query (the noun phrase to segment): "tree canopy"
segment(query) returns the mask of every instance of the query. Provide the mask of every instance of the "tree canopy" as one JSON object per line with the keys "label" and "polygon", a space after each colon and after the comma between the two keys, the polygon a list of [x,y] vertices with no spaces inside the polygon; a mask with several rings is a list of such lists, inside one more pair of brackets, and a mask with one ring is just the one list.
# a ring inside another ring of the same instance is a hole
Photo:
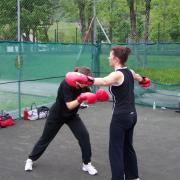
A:
{"label": "tree canopy", "polygon": [[[164,42],[176,42],[180,40],[180,0],[101,0],[96,0],[96,15],[112,42],[153,42],[157,41]],[[30,33],[32,36],[34,41],[53,41],[49,37],[50,34],[49,29],[55,23],[61,21],[79,24],[81,35],[83,37],[89,28],[90,23],[93,17],[94,0],[42,0],[20,0],[21,12],[21,34],[24,41],[30,41]],[[0,0],[0,40],[16,40],[17,28],[17,15],[16,0]],[[104,35],[98,28],[97,32],[101,40],[105,39]]]}

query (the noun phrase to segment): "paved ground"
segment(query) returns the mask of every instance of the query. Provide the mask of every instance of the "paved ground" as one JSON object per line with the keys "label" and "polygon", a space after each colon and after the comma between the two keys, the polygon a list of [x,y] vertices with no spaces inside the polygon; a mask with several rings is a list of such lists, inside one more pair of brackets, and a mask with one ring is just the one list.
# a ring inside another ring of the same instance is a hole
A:
{"label": "paved ground", "polygon": [[[18,121],[15,126],[4,129],[0,129],[0,180],[80,180],[110,180],[110,170],[108,156],[109,123],[110,123],[112,103],[98,103],[85,110],[81,110],[80,113],[89,131],[91,138],[93,156],[92,157],[92,161],[100,173],[96,176],[92,177],[81,171],[81,155],[79,147],[75,139],[69,129],[65,125],[60,131],[54,140],[47,149],[43,156],[36,162],[33,173],[24,172],[24,162],[28,154],[31,150],[34,144],[41,134],[45,121],[44,120],[24,122],[23,120]],[[141,180],[180,180],[180,175],[180,113],[176,113],[171,110],[164,110],[158,109],[154,110],[151,108],[137,106],[138,116],[138,123],[135,130],[134,144],[137,152]]]}

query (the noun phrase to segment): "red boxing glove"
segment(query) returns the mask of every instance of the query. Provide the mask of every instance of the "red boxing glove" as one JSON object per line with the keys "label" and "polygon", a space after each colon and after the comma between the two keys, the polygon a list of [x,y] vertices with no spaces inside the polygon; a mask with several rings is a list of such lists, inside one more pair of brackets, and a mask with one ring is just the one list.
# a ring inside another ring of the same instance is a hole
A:
{"label": "red boxing glove", "polygon": [[83,103],[81,102],[85,101],[89,104],[92,104],[96,102],[97,98],[96,99],[96,94],[91,93],[89,92],[85,92],[87,93],[82,93],[77,97],[77,101],[80,103]]}
{"label": "red boxing glove", "polygon": [[96,96],[98,101],[108,101],[109,100],[109,96],[107,92],[103,89],[100,89],[96,91]]}
{"label": "red boxing glove", "polygon": [[143,80],[139,82],[139,84],[141,87],[146,88],[150,87],[151,84],[151,80],[150,79],[146,77],[142,77],[143,79]]}
{"label": "red boxing glove", "polygon": [[81,84],[87,85],[89,86],[93,84],[94,82],[94,78],[89,76],[87,76],[83,74],[76,72],[68,72],[65,77],[65,80],[68,84],[69,85],[73,87],[77,87],[77,82]]}

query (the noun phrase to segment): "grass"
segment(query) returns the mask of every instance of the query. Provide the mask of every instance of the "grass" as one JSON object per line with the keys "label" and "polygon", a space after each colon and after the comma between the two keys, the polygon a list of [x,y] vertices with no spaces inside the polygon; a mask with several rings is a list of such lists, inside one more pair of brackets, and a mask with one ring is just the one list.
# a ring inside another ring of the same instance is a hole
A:
{"label": "grass", "polygon": [[[17,93],[7,92],[0,92],[0,110],[3,110],[8,111],[13,109],[17,109],[18,105],[18,97]],[[33,102],[34,104],[34,101],[37,105],[41,104],[45,104],[50,103],[53,101],[54,101],[54,97],[46,97],[30,95],[22,95],[21,98],[22,102],[21,106],[22,108],[25,107],[30,107]]]}
{"label": "grass", "polygon": [[[138,60],[135,59],[137,58],[133,55],[131,55],[128,61],[127,66],[131,69],[135,70],[138,73],[142,74],[143,76],[147,76],[151,78],[154,81],[164,84],[180,84],[180,57],[178,56],[148,56],[147,63],[147,65],[144,61],[144,56],[140,56]],[[109,64],[107,56],[101,55],[100,62],[101,72],[105,72],[108,73],[112,71],[112,70],[109,66]],[[102,74],[103,77],[103,73]]]}
{"label": "grass", "polygon": [[[136,67],[135,70],[142,75],[150,77],[153,81],[164,84],[179,84],[180,82],[180,57],[178,56],[148,56],[147,59],[147,65],[145,61],[141,61],[141,64],[145,64],[143,68]],[[144,57],[143,55],[142,58]]]}
{"label": "grass", "polygon": [[137,72],[145,76],[150,77],[153,81],[158,82],[164,84],[180,84],[180,68],[173,68],[159,69],[148,68],[144,69],[136,69]]}
{"label": "grass", "polygon": [[[76,27],[77,29],[77,42],[81,42],[81,33],[79,28],[77,24],[76,23],[64,22],[58,22],[58,41],[61,42],[76,42]],[[51,42],[55,42],[55,29],[57,32],[57,23],[54,23],[50,28],[48,32],[49,38]]]}

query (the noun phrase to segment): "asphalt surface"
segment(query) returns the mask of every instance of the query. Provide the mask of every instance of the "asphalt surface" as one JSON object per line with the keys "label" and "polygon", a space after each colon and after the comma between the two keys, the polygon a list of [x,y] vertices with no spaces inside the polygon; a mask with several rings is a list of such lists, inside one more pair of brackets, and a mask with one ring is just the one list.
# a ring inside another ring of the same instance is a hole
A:
{"label": "asphalt surface", "polygon": [[[25,172],[24,167],[25,161],[28,155],[41,134],[44,126],[45,120],[29,121],[26,122],[22,120],[16,121],[16,125],[11,127],[0,129],[0,180],[110,180],[111,176],[108,155],[109,127],[112,111],[112,105],[111,101],[106,103],[97,103],[87,109],[81,110],[79,112],[90,133],[92,148],[92,162],[99,172],[97,176],[91,176],[81,170],[81,154],[79,146],[76,140],[67,126],[63,126],[55,138],[42,156],[36,163],[32,172]],[[138,122],[135,129],[134,140],[134,144],[137,154],[139,168],[139,172],[141,180],[179,180],[180,178],[180,113],[177,113],[172,110],[153,109],[148,107],[137,106],[138,118]]]}

